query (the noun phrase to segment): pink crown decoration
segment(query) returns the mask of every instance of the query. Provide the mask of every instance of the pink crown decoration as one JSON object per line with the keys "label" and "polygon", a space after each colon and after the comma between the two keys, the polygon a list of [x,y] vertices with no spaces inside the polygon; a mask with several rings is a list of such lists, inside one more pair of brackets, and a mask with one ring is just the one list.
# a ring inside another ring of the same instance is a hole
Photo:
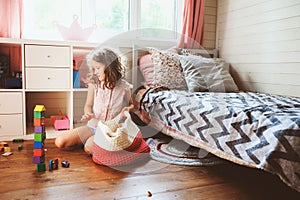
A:
{"label": "pink crown decoration", "polygon": [[57,23],[56,24],[57,27],[63,39],[66,40],[85,41],[87,41],[96,27],[96,25],[92,26],[93,27],[82,28],[79,23],[78,20],[78,16],[74,14],[73,19],[74,19],[70,27],[66,27]]}

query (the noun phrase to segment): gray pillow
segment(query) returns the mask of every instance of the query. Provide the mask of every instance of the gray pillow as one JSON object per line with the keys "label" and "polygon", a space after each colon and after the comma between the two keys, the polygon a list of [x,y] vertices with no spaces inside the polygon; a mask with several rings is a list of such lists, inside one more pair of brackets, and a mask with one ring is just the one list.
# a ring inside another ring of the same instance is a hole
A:
{"label": "gray pillow", "polygon": [[206,58],[199,56],[183,56],[177,55],[183,69],[189,92],[202,92],[206,91],[213,92],[236,92],[239,90],[228,70],[229,66],[224,59],[216,58]]}

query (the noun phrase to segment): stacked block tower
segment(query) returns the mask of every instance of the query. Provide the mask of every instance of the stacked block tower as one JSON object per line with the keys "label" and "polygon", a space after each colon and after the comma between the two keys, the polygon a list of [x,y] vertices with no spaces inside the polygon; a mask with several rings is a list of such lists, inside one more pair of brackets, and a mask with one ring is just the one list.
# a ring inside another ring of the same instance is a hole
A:
{"label": "stacked block tower", "polygon": [[45,138],[46,140],[45,121],[45,109],[44,105],[36,105],[34,109],[34,143],[33,158],[33,162],[36,166],[36,170],[39,172],[47,171],[46,170],[45,157],[44,142]]}

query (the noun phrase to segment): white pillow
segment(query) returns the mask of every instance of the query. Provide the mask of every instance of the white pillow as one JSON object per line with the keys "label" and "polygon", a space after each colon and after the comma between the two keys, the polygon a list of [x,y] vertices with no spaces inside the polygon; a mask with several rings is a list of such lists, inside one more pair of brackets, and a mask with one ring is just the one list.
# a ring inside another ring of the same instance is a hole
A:
{"label": "white pillow", "polygon": [[183,69],[188,88],[189,91],[194,92],[202,92],[206,91],[213,92],[235,92],[239,91],[239,90],[228,70],[229,66],[224,59],[216,58],[206,58],[192,55],[188,56],[183,56],[177,55]]}

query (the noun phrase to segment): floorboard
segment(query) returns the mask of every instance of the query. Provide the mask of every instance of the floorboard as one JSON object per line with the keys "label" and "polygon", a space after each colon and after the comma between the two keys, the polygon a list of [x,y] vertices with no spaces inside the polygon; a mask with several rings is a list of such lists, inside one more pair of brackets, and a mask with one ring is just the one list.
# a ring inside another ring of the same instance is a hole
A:
{"label": "floorboard", "polygon": [[23,199],[94,199],[122,199],[126,200],[147,199],[181,199],[246,199],[244,200],[261,199],[300,199],[300,194],[287,186],[276,176],[260,170],[252,169],[234,164],[229,162],[219,165],[210,167],[196,167],[172,165],[162,163],[149,159],[137,164],[121,168],[111,168],[94,164],[90,156],[84,153],[81,148],[68,151],[57,149],[54,145],[54,139],[47,139],[45,144],[46,152],[46,164],[50,159],[57,158],[61,161],[67,159],[70,163],[70,168],[62,168],[60,165],[58,170],[39,172],[35,171],[35,166],[32,162],[33,148],[33,140],[26,140],[22,143],[23,149],[18,151],[18,143],[8,142],[12,150],[13,155],[6,157],[0,156],[0,200]]}

